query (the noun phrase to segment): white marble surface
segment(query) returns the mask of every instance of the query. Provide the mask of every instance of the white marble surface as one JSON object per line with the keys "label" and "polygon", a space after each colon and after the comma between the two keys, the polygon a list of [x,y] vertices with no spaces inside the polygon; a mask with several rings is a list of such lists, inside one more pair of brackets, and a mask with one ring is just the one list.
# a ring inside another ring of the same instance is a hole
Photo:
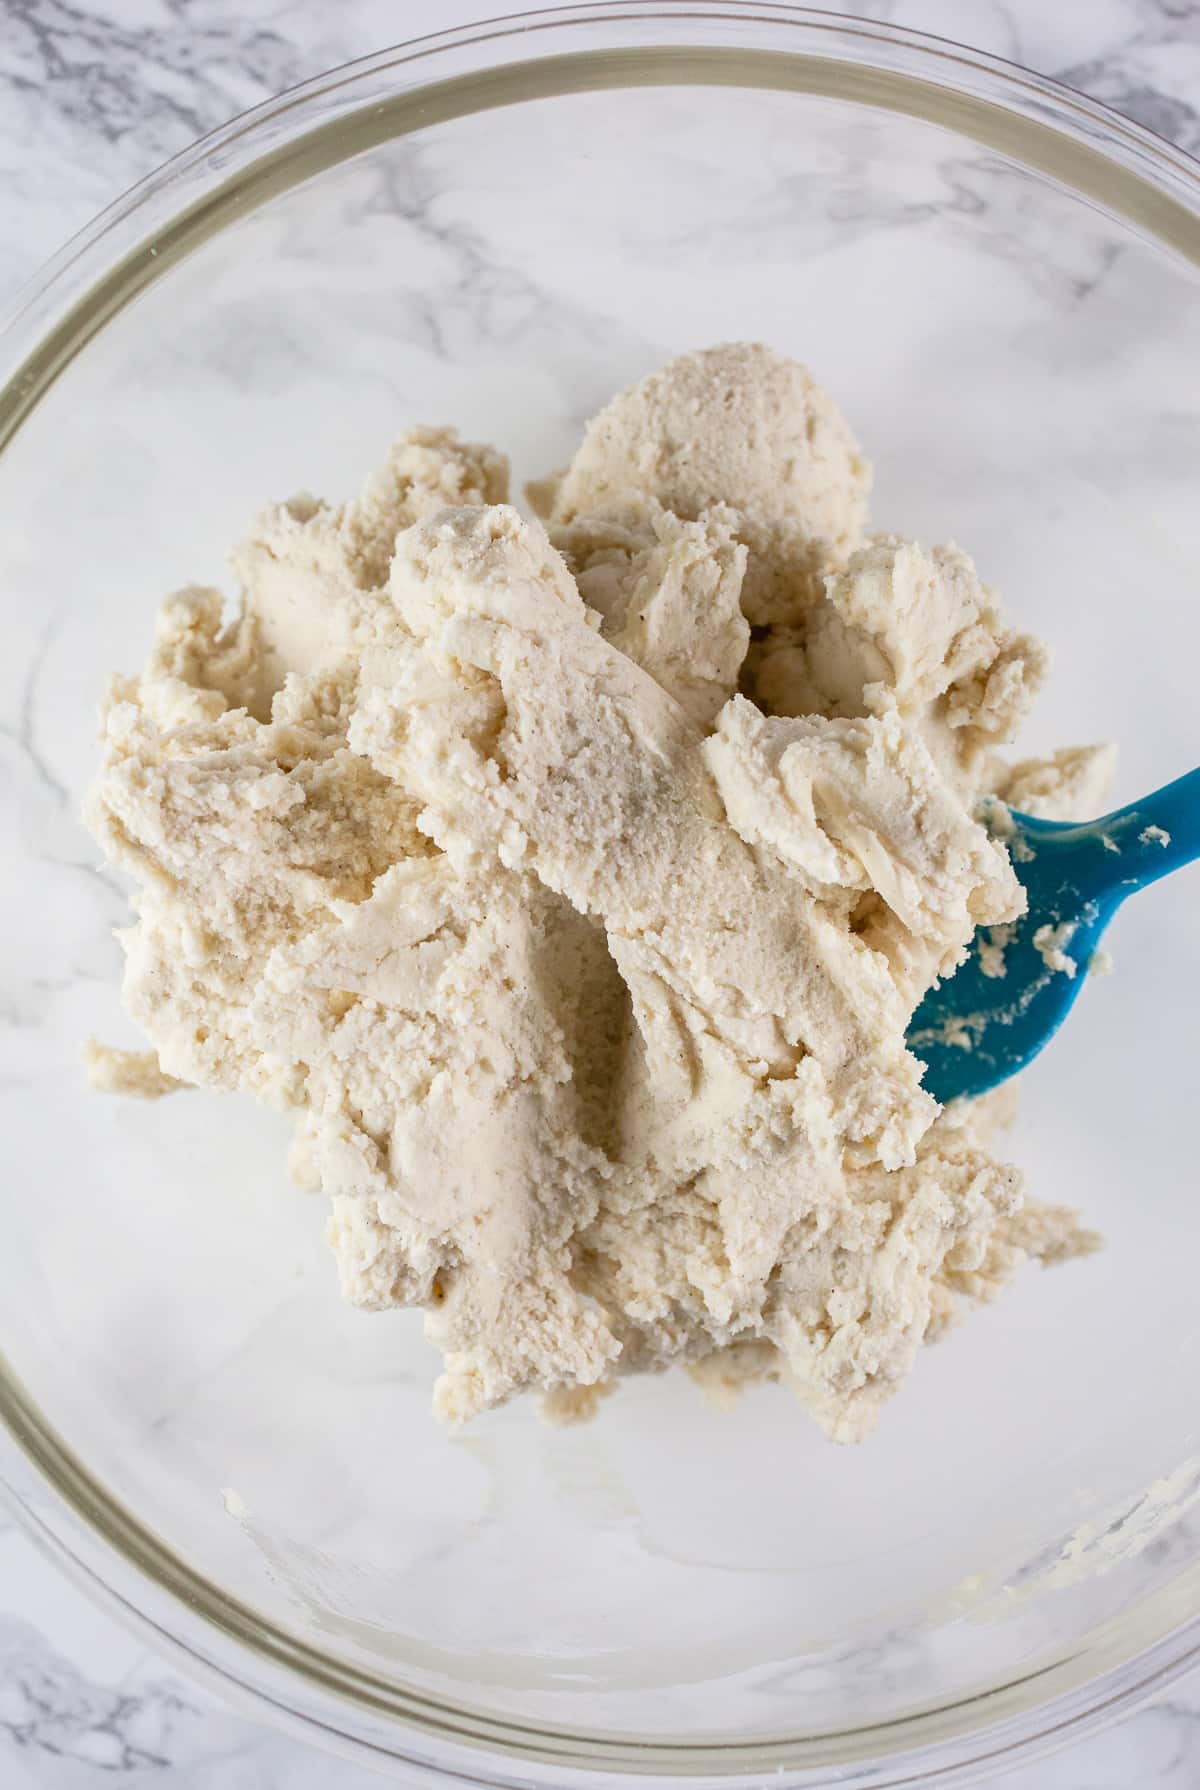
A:
{"label": "white marble surface", "polygon": [[[226,0],[2,0],[0,18],[0,303],[77,225],[163,158],[237,110],[329,65],[404,37],[481,15],[479,0]],[[368,1772],[336,1763],[222,1707],[93,1606],[0,1516],[0,1790],[83,1790],[156,1781],[173,1790],[346,1790],[379,1781]],[[959,38],[1077,84],[1191,149],[1200,152],[1200,2],[1194,0],[865,0],[856,10]],[[1136,1785],[1181,1790],[1200,1782],[1200,1678],[1193,1678],[1109,1730],[1016,1774],[1026,1790],[1104,1790]]]}

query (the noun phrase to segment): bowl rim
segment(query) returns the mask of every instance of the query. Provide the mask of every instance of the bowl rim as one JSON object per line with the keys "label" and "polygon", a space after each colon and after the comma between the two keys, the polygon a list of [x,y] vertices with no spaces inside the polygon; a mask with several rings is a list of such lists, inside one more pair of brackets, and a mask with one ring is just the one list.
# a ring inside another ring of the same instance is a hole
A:
{"label": "bowl rim", "polygon": [[[992,55],[906,28],[762,0],[593,0],[586,4],[515,13],[419,37],[329,70],[239,115],[163,164],[76,234],[18,294],[0,330],[0,453],[75,358],[124,307],[241,212],[375,145],[444,120],[542,96],[577,91],[585,68],[590,86],[705,82],[823,94],[909,114],[960,132],[1068,186],[1165,248],[1200,266],[1200,162],[1097,101]],[[403,1760],[427,1782],[526,1782],[534,1765],[556,1786],[647,1784],[674,1776],[731,1786],[771,1773],[781,1785],[957,1783],[1075,1737],[1179,1676],[1200,1657],[1200,1561],[1138,1606],[1105,1648],[1084,1646],[1040,1671],[949,1703],[836,1734],[696,1743],[634,1740],[501,1718],[396,1685],[327,1655],[208,1582],[91,1473],[30,1398],[0,1352],[0,1491],[23,1527],[92,1592],[229,1695],[250,1697],[256,1710],[344,1752]],[[31,1465],[39,1482],[36,1498],[18,1489],[8,1462]]]}

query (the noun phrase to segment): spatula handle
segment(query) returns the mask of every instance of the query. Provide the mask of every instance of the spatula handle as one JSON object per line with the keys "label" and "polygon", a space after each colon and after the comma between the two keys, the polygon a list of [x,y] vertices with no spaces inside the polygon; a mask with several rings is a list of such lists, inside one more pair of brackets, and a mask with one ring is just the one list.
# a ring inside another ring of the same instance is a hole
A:
{"label": "spatula handle", "polygon": [[1121,849],[1111,857],[1112,884],[1127,893],[1144,886],[1200,856],[1200,769],[1195,769],[1149,795],[1093,824],[1098,832],[1108,835]]}

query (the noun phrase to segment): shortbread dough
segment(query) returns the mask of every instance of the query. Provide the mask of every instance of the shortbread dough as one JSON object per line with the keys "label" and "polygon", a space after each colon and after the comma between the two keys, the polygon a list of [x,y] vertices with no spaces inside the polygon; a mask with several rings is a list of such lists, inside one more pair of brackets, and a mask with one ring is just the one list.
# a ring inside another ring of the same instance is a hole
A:
{"label": "shortbread dough", "polygon": [[113,683],[88,819],[109,856],[134,878],[136,923],[125,933],[125,1001],[154,1055],[90,1053],[98,1084],[153,1096],[185,1083],[243,1092],[295,1116],[292,1173],[331,1198],[330,1236],[346,1297],[371,1309],[418,1305],[445,1359],[434,1408],[453,1423],[535,1388],[553,1418],[583,1417],[618,1377],[684,1363],[714,1393],[763,1377],[787,1381],[831,1437],[855,1441],[962,1300],[990,1299],[1024,1260],[1054,1261],[1093,1247],[1071,1212],[1025,1200],[1019,1173],[990,1149],[1008,1102],[1001,1096],[939,1112],[904,1041],[909,1015],[934,978],[952,972],[977,926],[1011,923],[1024,901],[1005,850],[974,817],[981,794],[1028,789],[1045,812],[1096,785],[1108,760],[1087,749],[1009,768],[1000,757],[1043,677],[1043,649],[1015,629],[959,550],[864,535],[868,469],[846,422],[805,370],[760,346],[734,345],[682,357],[608,405],[565,473],[537,487],[544,522],[511,508],[504,460],[441,429],[404,436],[361,498],[336,508],[305,496],[268,510],[234,556],[241,612],[230,622],[219,591],[192,587],[167,599],[144,674]]}

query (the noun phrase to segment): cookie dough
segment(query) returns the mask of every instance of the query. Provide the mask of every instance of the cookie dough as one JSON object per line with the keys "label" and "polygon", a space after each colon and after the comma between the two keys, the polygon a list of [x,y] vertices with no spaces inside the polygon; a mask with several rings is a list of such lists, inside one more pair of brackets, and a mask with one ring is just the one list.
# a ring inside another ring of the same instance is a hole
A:
{"label": "cookie dough", "polygon": [[[331,1198],[330,1236],[346,1297],[371,1309],[418,1305],[445,1359],[434,1408],[453,1423],[536,1388],[550,1417],[580,1418],[620,1376],[684,1364],[717,1395],[758,1377],[787,1381],[831,1437],[854,1441],[963,1301],[991,1298],[1024,1260],[1056,1261],[1094,1245],[1071,1212],[1026,1201],[1018,1171],[991,1153],[1005,1097],[939,1112],[904,1041],[907,1019],[933,977],[954,969],[977,926],[1011,923],[1024,900],[1005,851],[974,818],[976,798],[1014,778],[1050,798],[1059,760],[1007,769],[998,756],[1040,683],[1045,663],[958,550],[863,536],[868,470],[844,420],[805,370],[761,347],[737,345],[686,356],[618,398],[589,427],[572,467],[542,486],[547,521],[526,520],[507,502],[507,466],[496,452],[429,428],[404,436],[362,498],[336,508],[306,496],[269,509],[234,556],[241,605],[228,624],[220,592],[192,586],[167,599],[142,677],[116,680],[105,710],[103,762],[86,811],[99,841],[136,885],[123,993],[154,1054],[91,1062],[98,1083],[152,1095],[185,1083],[247,1093],[294,1116],[293,1174]],[[1065,758],[1060,779],[1073,788],[1096,769]]]}
{"label": "cookie dough", "polygon": [[533,490],[554,525],[606,513],[632,493],[652,498],[679,517],[691,519],[717,503],[732,505],[740,515],[740,535],[750,549],[742,590],[743,611],[753,625],[791,621],[822,597],[824,575],[837,568],[863,539],[871,472],[839,408],[803,366],[758,344],[729,344],[679,358],[617,397],[589,424],[571,466],[559,478],[544,481]]}

